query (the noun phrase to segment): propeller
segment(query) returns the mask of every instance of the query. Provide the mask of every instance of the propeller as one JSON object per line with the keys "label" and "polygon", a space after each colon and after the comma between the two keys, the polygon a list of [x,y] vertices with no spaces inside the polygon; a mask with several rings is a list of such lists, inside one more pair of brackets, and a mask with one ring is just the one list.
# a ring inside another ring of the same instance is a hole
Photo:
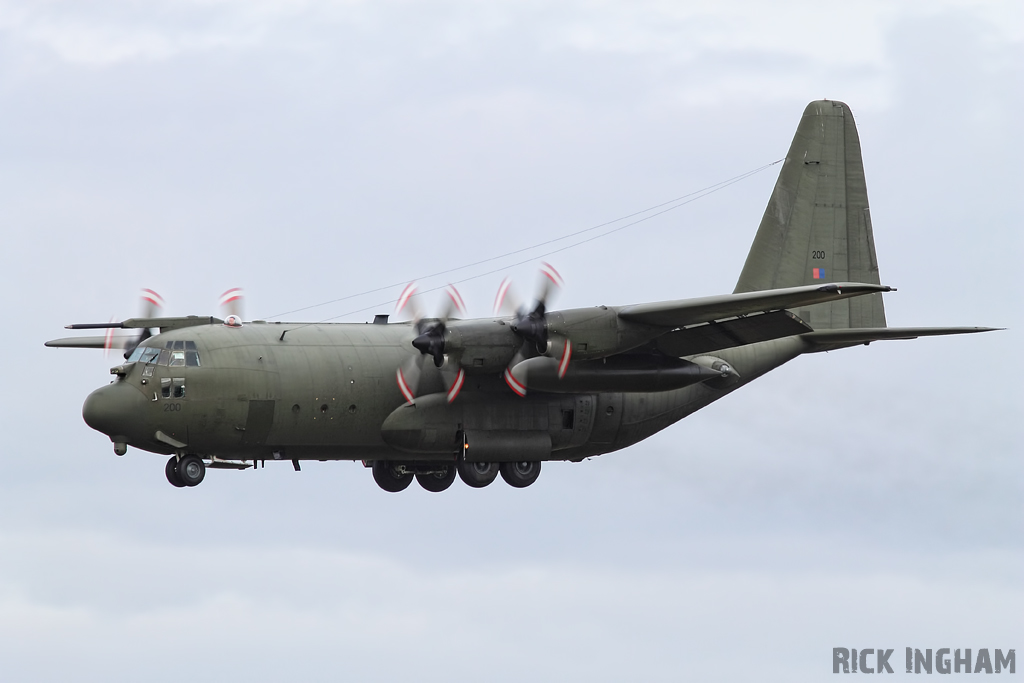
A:
{"label": "propeller", "polygon": [[228,290],[221,295],[219,301],[219,305],[225,325],[229,327],[242,327],[243,303],[244,298],[242,289],[236,287]]}
{"label": "propeller", "polygon": [[[534,346],[537,354],[558,358],[558,378],[564,377],[571,359],[571,343],[567,337],[549,332],[546,314],[552,298],[564,285],[564,280],[554,267],[545,262],[541,264],[538,294],[532,309],[522,306],[516,296],[509,278],[505,278],[500,285],[495,299],[494,310],[495,315],[513,315],[514,319],[511,328],[514,333]],[[504,378],[511,389],[520,396],[526,396],[526,386],[513,375],[512,370],[516,365],[526,359],[529,350],[524,343],[515,354],[504,373]]]}
{"label": "propeller", "polygon": [[455,400],[464,383],[465,372],[460,367],[456,372],[446,366],[445,345],[445,335],[448,320],[457,311],[465,316],[466,309],[463,299],[454,286],[448,285],[445,289],[446,297],[440,314],[435,319],[424,319],[416,298],[417,290],[417,283],[410,283],[403,291],[396,304],[396,316],[406,315],[411,322],[415,335],[410,344],[419,353],[411,355],[396,371],[396,379],[400,390],[407,401],[411,404],[415,399],[424,370],[426,359],[431,358],[435,367],[441,370],[447,389],[447,401],[450,403]]}
{"label": "propeller", "polygon": [[[141,290],[140,309],[140,318],[155,318],[159,316],[164,304],[163,298],[152,289],[145,288]],[[136,337],[125,340],[124,345],[124,358],[127,359],[141,343],[151,337],[153,332],[148,328],[142,328]],[[106,334],[105,345],[106,352],[115,345],[116,338],[114,337],[112,329],[108,329]]]}

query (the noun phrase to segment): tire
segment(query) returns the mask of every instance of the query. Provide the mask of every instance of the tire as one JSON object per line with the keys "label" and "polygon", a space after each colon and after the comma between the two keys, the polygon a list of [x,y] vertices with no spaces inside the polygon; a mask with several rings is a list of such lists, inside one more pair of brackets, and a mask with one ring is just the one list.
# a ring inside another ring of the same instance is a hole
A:
{"label": "tire", "polygon": [[169,483],[178,488],[185,487],[185,485],[178,476],[176,466],[177,468],[177,458],[173,455],[168,461],[165,467],[165,474]]}
{"label": "tire", "polygon": [[454,464],[446,465],[443,473],[417,474],[416,478],[421,487],[428,491],[437,493],[445,490],[451,486],[455,479],[456,475],[456,468]]}
{"label": "tire", "polygon": [[460,461],[457,465],[458,474],[464,483],[473,488],[482,488],[487,486],[495,480],[498,475],[499,469],[498,463],[481,463]]}
{"label": "tire", "polygon": [[372,469],[373,478],[380,488],[388,492],[395,493],[402,491],[408,487],[411,483],[413,478],[413,474],[409,472],[399,473],[392,462],[383,460],[378,460],[373,462]]}
{"label": "tire", "polygon": [[205,476],[205,466],[201,458],[195,455],[190,454],[182,457],[178,462],[176,469],[176,473],[179,479],[185,486],[192,487],[196,486],[202,482]]}
{"label": "tire", "polygon": [[539,476],[541,468],[541,461],[523,461],[521,462],[510,462],[502,463],[500,467],[501,475],[505,482],[514,487],[519,488],[524,488],[534,483]]}

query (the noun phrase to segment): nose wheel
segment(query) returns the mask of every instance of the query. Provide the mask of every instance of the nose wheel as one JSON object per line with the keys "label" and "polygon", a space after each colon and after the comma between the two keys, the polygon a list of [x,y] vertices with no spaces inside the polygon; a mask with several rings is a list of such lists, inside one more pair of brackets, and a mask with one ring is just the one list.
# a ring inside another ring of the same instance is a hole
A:
{"label": "nose wheel", "polygon": [[168,481],[174,486],[179,488],[196,486],[204,480],[206,467],[201,458],[191,454],[180,457],[173,456],[169,459],[165,467],[165,474]]}
{"label": "nose wheel", "polygon": [[165,467],[165,474],[169,483],[174,486],[180,488],[185,486],[185,485],[178,476],[177,469],[178,460],[176,456],[172,456],[168,461]]}

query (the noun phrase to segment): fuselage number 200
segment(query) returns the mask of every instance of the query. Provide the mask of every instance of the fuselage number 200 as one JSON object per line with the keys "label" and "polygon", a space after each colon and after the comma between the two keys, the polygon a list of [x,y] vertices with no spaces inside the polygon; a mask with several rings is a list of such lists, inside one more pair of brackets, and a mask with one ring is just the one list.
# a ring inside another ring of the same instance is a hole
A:
{"label": "fuselage number 200", "polygon": [[821,260],[825,259],[825,253],[824,249],[819,251],[812,251],[812,259]]}

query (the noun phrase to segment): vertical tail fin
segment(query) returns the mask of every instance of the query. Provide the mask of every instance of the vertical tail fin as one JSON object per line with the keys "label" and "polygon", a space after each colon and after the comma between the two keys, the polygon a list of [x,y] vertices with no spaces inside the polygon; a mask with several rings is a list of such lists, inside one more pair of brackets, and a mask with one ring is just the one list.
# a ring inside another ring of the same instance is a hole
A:
{"label": "vertical tail fin", "polygon": [[[735,293],[831,282],[880,283],[858,132],[851,111],[846,103],[824,100],[812,102],[806,107],[735,289]],[[814,329],[877,328],[886,326],[881,293],[806,307],[795,312]]]}

